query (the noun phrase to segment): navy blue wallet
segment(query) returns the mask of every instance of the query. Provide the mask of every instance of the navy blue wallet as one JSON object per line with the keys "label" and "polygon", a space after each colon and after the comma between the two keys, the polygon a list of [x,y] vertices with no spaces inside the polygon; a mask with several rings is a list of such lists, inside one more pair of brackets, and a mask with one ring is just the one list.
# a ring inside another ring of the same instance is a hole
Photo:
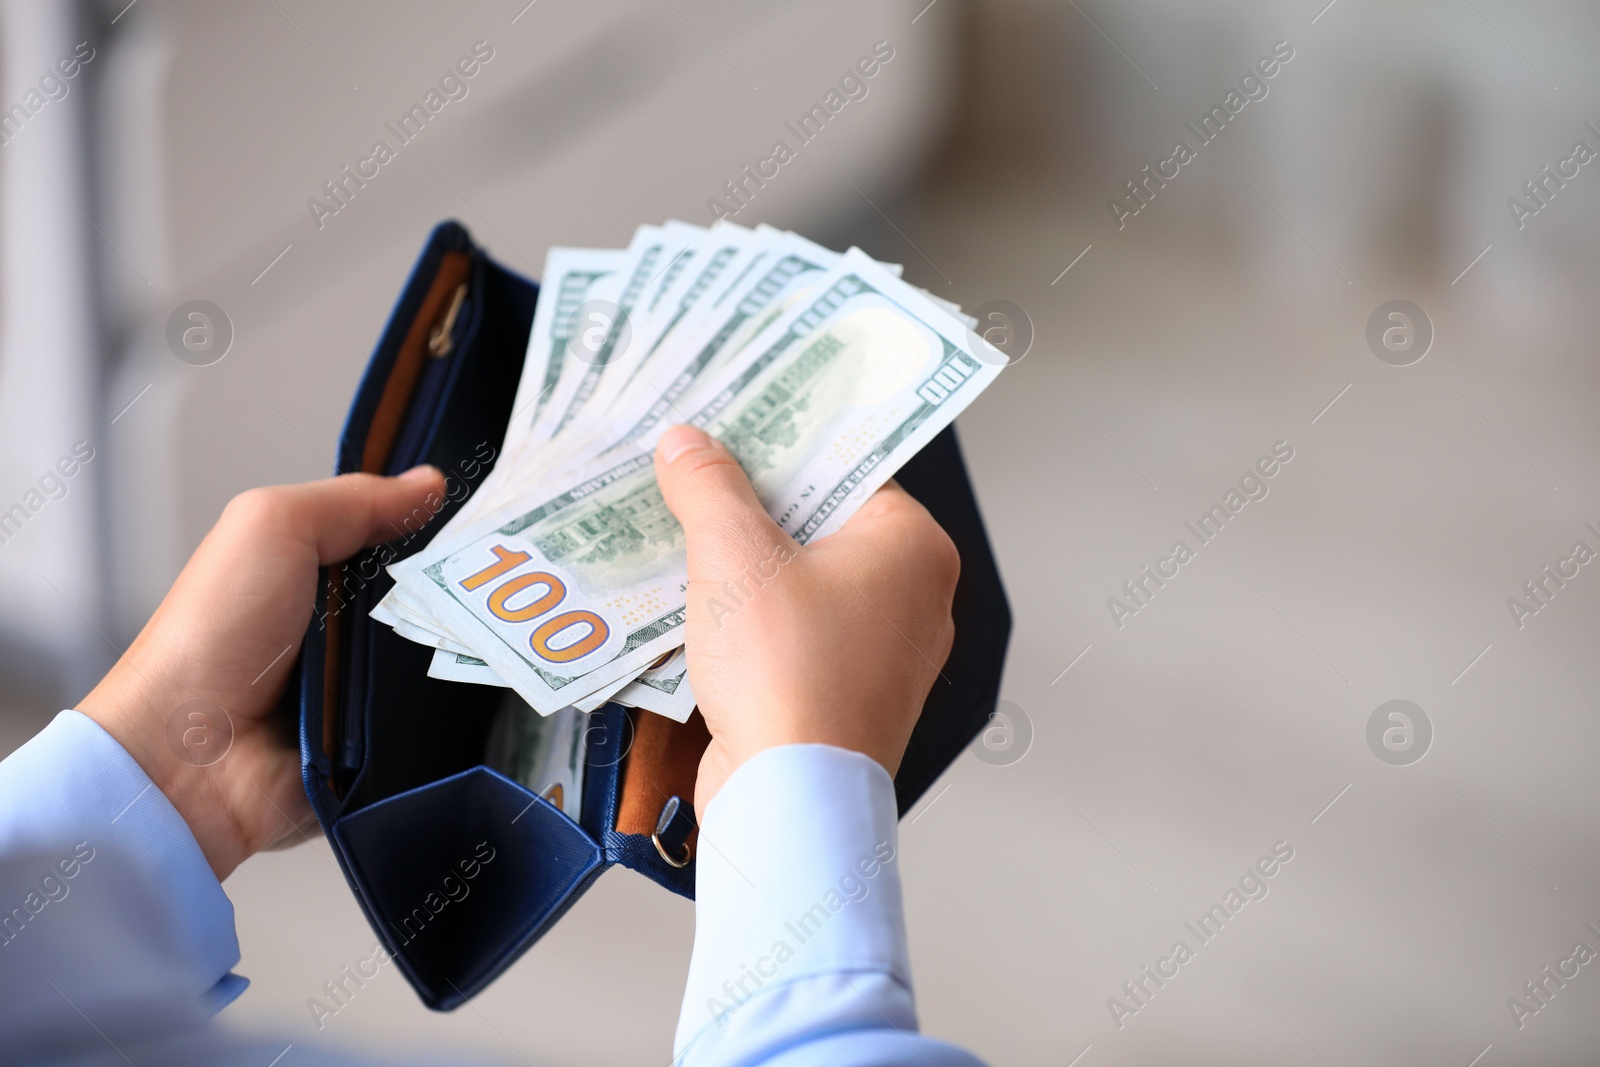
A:
{"label": "navy blue wallet", "polygon": [[[507,691],[428,677],[431,651],[368,617],[392,584],[384,566],[419,550],[493,467],[510,415],[540,289],[490,259],[457,222],[444,222],[432,232],[364,373],[338,444],[338,470],[395,474],[426,461],[448,476],[444,507],[432,522],[324,572],[298,668],[299,736],[307,797],[372,928],[427,1006],[452,1010],[483,989],[552,926],[604,870],[619,863],[684,896],[693,897],[695,833],[691,806],[698,763],[709,737],[698,712],[685,724],[611,703],[588,716],[580,821],[485,763],[494,716]],[[900,484],[925,505],[954,540],[963,563],[954,606],[956,637],[950,656],[926,703],[894,784],[903,815],[985,725],[994,710],[1010,627],[1010,611],[952,428],[946,429],[896,475]]]}

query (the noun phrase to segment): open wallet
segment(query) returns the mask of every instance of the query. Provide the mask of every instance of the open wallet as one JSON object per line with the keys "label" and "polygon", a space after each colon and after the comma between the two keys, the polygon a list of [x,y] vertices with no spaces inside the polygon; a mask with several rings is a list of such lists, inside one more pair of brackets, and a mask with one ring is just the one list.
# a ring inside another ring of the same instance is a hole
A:
{"label": "open wallet", "polygon": [[[432,520],[321,574],[317,604],[298,662],[299,730],[305,789],[332,850],[379,939],[428,1007],[450,1011],[483,989],[546,932],[608,867],[620,864],[685,897],[694,896],[696,838],[692,804],[699,761],[710,738],[698,711],[685,723],[611,702],[576,720],[581,805],[536,793],[495,759],[512,690],[429,677],[432,651],[368,617],[393,584],[385,565],[419,551],[491,470],[509,421],[540,288],[491,260],[454,221],[433,230],[367,366],[338,443],[338,471],[392,474],[429,462],[447,475],[443,506]],[[897,480],[947,531],[961,554],[953,649],[924,706],[894,783],[902,816],[985,726],[994,710],[1010,628],[1008,604],[953,431],[947,428],[898,472]]]}

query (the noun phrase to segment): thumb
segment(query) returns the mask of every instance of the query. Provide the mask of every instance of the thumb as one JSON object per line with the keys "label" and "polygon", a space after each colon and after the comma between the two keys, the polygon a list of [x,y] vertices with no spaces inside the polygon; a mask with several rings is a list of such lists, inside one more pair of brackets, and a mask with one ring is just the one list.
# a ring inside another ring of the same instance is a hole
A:
{"label": "thumb", "polygon": [[655,457],[656,475],[666,503],[685,530],[692,579],[697,559],[718,558],[767,550],[777,543],[790,541],[765,511],[743,469],[715,440],[691,425],[678,425],[667,430],[658,441]]}
{"label": "thumb", "polygon": [[281,514],[291,521],[290,530],[313,547],[321,564],[343,560],[365,547],[415,533],[433,517],[443,504],[444,477],[435,467],[421,466],[392,478],[366,473],[348,474],[265,492],[283,494]]}

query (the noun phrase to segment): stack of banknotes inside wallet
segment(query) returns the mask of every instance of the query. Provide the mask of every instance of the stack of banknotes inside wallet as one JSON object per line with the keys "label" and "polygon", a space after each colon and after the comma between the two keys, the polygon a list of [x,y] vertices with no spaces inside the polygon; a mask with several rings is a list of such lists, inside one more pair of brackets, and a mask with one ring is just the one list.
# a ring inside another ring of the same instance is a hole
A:
{"label": "stack of banknotes inside wallet", "polygon": [[839,254],[783,230],[670,223],[639,228],[628,249],[551,248],[510,422],[496,464],[464,505],[421,551],[389,568],[397,583],[371,614],[408,639],[433,647],[432,677],[507,688],[508,712],[494,724],[491,763],[527,784],[562,778],[576,792],[571,765],[582,766],[580,715],[612,701],[685,721],[694,709],[684,650],[687,582],[684,532],[664,503],[652,469],[655,440],[674,423],[694,424],[716,438],[747,472],[768,512],[801,546],[837,530],[865,500],[989,385],[1006,361],[958,307],[900,280],[900,267],[877,262],[856,249]]}

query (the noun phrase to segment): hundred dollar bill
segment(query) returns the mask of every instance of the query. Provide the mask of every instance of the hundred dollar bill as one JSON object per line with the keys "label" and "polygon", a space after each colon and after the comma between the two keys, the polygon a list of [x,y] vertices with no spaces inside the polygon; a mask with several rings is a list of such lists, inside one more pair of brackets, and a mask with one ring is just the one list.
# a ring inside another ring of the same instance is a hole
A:
{"label": "hundred dollar bill", "polygon": [[[695,699],[687,678],[687,662],[681,647],[635,678],[615,682],[593,694],[573,703],[582,712],[592,711],[612,700],[625,706],[642,708],[681,722],[687,721],[695,706]],[[506,684],[487,663],[468,652],[437,648],[427,672],[430,677],[460,682],[506,688]],[[423,643],[432,643],[420,638],[411,637]],[[412,635],[397,629],[404,637]]]}
{"label": "hundred dollar bill", "polygon": [[585,760],[586,719],[576,708],[566,708],[548,717],[539,715],[508,689],[491,723],[484,763],[488,766],[513,779],[548,801],[575,821],[581,818]]}
{"label": "hundred dollar bill", "polygon": [[723,293],[711,307],[699,330],[685,337],[689,358],[662,364],[658,373],[654,368],[645,374],[647,387],[638,391],[643,408],[634,412],[606,451],[633,446],[652,435],[677,416],[679,403],[693,388],[742,352],[753,338],[795,304],[840,257],[793,234],[773,250],[745,288]]}
{"label": "hundred dollar bill", "polygon": [[438,632],[439,627],[430,620],[423,624],[415,624],[402,619],[396,619],[392,627],[398,635],[414,642],[432,647],[441,652],[456,654],[470,654],[470,650],[467,646],[447,635]]}
{"label": "hundred dollar bill", "polygon": [[453,651],[436,647],[427,672],[428,676],[445,680],[507,688],[507,684],[482,660],[467,651]]}
{"label": "hundred dollar bill", "polygon": [[570,248],[552,248],[545,262],[545,288],[537,305],[524,364],[502,453],[515,452],[521,443],[547,416],[553,394],[568,363],[569,343],[576,327],[575,316],[596,284],[613,273],[624,262],[625,251]]}
{"label": "hundred dollar bill", "polygon": [[549,437],[558,436],[577,418],[596,391],[613,360],[624,354],[632,335],[631,315],[648,287],[681,245],[669,244],[662,228],[646,226],[640,228],[626,253],[622,268],[589,290],[565,342],[564,365],[569,372],[557,383],[550,407],[556,414],[550,424]]}
{"label": "hundred dollar bill", "polygon": [[[686,676],[688,664],[680,648],[635,678],[618,681],[591,695],[574,702],[574,708],[587,713],[612,700],[625,706],[643,708],[681,722],[686,721],[695,708],[695,701]],[[460,682],[506,688],[506,684],[484,661],[466,652],[437,649],[427,672],[430,677]]]}
{"label": "hundred dollar bill", "polygon": [[[538,463],[523,467],[524,474],[541,474],[564,464],[586,464],[627,425],[643,404],[658,397],[658,392],[642,383],[642,374],[659,359],[671,361],[677,351],[678,336],[693,326],[732,277],[737,277],[761,244],[747,229],[725,226],[710,231],[673,223],[666,231],[674,235],[678,227],[694,231],[693,258],[689,259],[654,315],[633,315],[622,328],[622,338],[605,338],[610,349],[603,374],[591,374],[596,386],[584,409],[584,424],[554,438]],[[515,488],[502,482],[498,489],[502,499]],[[673,251],[668,242],[664,251]]]}
{"label": "hundred dollar bill", "polygon": [[[738,227],[720,227],[714,231],[675,221],[663,227],[644,227],[615,271],[584,289],[583,299],[563,333],[565,348],[544,420],[520,437],[513,455],[506,456],[447,528],[453,531],[523,495],[530,479],[550,480],[558,472],[587,462],[612,439],[604,415],[652,345],[650,336],[693,312],[703,296],[754,235]],[[655,325],[641,307],[641,295],[653,285],[665,288]],[[530,347],[530,366],[537,364],[538,354]]]}
{"label": "hundred dollar bill", "polygon": [[618,368],[622,372],[608,377],[603,395],[596,400],[596,422],[592,435],[596,443],[608,443],[603,440],[617,417],[612,409],[620,403],[624,411],[628,410],[627,398],[637,396],[641,373],[654,364],[658,356],[665,361],[726,289],[744,276],[753,262],[764,257],[766,242],[744,228],[724,225],[704,234],[697,258],[700,267],[684,272],[674,295],[669,293],[657,314],[639,321],[631,339],[631,350]]}
{"label": "hundred dollar bill", "polygon": [[[769,514],[802,545],[835,529],[996,377],[1004,359],[992,350],[981,360],[971,352],[977,341],[963,323],[854,249],[799,302],[751,341],[746,355],[684,396],[688,420],[722,440],[744,467]],[[412,597],[540,712],[549,714],[618,680],[635,676],[662,653],[682,644],[686,617],[683,531],[665,505],[653,476],[651,432],[633,449],[602,457],[581,475],[538,491],[447,544],[435,543],[389,570]]]}
{"label": "hundred dollar bill", "polygon": [[[509,688],[506,682],[499,677],[487,663],[468,652],[451,649],[437,648],[427,671],[428,676],[445,680],[503,688]],[[580,711],[589,712],[601,706],[629,685],[637,684],[637,680],[623,679],[573,703]]]}
{"label": "hundred dollar bill", "polygon": [[728,231],[726,235],[709,233],[701,247],[697,269],[686,271],[683,276],[684,283],[675,286],[654,320],[646,324],[647,333],[643,346],[647,352],[655,352],[671,337],[675,329],[689,319],[702,300],[715,293],[732,265],[746,249],[748,234],[738,231]]}
{"label": "hundred dollar bill", "polygon": [[614,698],[619,703],[648,710],[680,722],[686,722],[697,704],[687,677],[687,663],[683,650],[679,649],[666,664],[648,670],[618,691]]}
{"label": "hundred dollar bill", "polygon": [[677,250],[665,267],[653,280],[648,296],[641,310],[641,320],[648,324],[669,311],[673,304],[668,295],[686,282],[688,272],[695,264],[701,253],[702,238],[706,232],[704,228],[674,220],[664,227],[675,234],[693,234],[680,242]]}

